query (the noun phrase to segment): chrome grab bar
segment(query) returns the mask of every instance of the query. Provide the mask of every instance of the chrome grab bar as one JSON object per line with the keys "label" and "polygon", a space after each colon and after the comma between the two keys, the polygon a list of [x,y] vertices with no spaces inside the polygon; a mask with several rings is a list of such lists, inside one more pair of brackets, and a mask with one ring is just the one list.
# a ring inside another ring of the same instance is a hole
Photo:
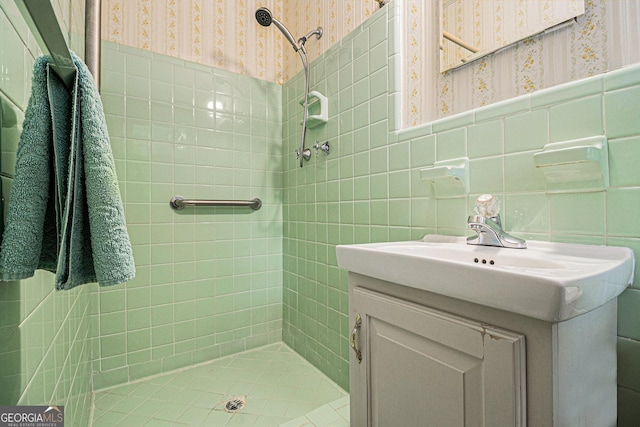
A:
{"label": "chrome grab bar", "polygon": [[221,206],[230,207],[249,207],[254,210],[261,209],[262,203],[258,197],[251,200],[188,200],[183,198],[182,196],[176,195],[170,199],[170,206],[175,210],[179,210],[183,209],[187,206],[200,206],[217,207]]}

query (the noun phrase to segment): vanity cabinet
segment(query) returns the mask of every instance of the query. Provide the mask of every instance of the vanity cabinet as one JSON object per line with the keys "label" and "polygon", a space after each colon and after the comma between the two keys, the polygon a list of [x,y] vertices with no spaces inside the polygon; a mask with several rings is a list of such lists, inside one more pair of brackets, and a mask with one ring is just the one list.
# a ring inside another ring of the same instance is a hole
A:
{"label": "vanity cabinet", "polygon": [[615,344],[615,301],[584,315],[559,323],[546,322],[349,272],[349,282],[352,350],[350,360],[351,426],[485,426],[490,427],[537,426],[614,426],[616,401]]}
{"label": "vanity cabinet", "polygon": [[525,339],[523,335],[506,331],[366,289],[356,289],[353,293],[353,305],[364,321],[355,332],[355,346],[364,345],[365,360],[351,365],[354,381],[351,385],[352,406],[354,410],[353,425],[396,426],[523,426],[525,398]]}

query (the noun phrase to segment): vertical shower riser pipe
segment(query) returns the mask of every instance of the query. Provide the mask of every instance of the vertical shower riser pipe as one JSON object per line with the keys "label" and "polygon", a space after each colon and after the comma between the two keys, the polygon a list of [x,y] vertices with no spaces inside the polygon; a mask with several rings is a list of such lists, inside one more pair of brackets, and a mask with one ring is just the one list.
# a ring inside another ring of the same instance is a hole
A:
{"label": "vertical shower riser pipe", "polygon": [[[306,50],[302,45],[302,48],[297,51],[302,61],[305,73],[305,88],[303,110],[303,115],[301,137],[301,142],[299,150],[300,167],[303,167],[303,163],[305,159],[305,151],[306,129],[306,125],[308,110],[309,83],[310,77],[308,58]],[[310,160],[308,156],[306,160]]]}
{"label": "vertical shower riser pipe", "polygon": [[85,0],[85,62],[94,79],[99,91],[100,87],[100,67],[101,45],[101,0]]}

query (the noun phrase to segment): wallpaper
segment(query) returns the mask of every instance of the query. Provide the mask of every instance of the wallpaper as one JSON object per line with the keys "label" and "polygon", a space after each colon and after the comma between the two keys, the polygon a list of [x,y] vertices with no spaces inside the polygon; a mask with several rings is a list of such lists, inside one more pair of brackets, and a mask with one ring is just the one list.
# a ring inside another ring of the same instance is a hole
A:
{"label": "wallpaper", "polygon": [[[515,45],[459,68],[443,73],[439,73],[437,45],[425,38],[422,29],[408,21],[404,27],[405,49],[422,52],[419,56],[405,55],[403,67],[421,68],[423,75],[414,76],[410,73],[405,73],[405,92],[403,100],[404,126],[409,127],[497,102],[616,69],[640,61],[640,52],[636,47],[640,42],[640,2],[633,0],[585,0],[586,13],[578,18],[574,24],[554,31],[529,38]],[[436,28],[438,24],[434,3],[405,0],[408,4],[404,19],[415,20],[425,19],[426,24]],[[413,91],[414,79],[425,87],[434,86],[437,91],[433,94],[426,91]],[[414,64],[415,60],[422,62],[422,66]]]}
{"label": "wallpaper", "polygon": [[[584,12],[584,0],[449,0],[443,1],[442,18],[444,30],[482,52],[491,51],[517,41],[579,15]],[[464,60],[472,56],[472,52],[447,39],[443,39],[440,50],[441,56],[441,70],[463,64]]]}
{"label": "wallpaper", "polygon": [[[640,61],[640,50],[632,48],[640,44],[640,3],[636,0],[585,0],[586,13],[577,19],[575,23],[552,32],[535,36],[464,66],[444,73],[439,73],[439,1],[395,0],[388,6],[399,5],[402,9],[403,30],[402,115],[403,127],[410,127],[524,94],[598,74]],[[313,38],[305,44],[312,61],[378,10],[378,3],[374,0],[324,0],[312,1],[288,0],[104,0],[103,5],[103,39],[156,52],[277,83],[284,83],[302,69],[301,60],[277,29],[261,27],[255,22],[254,13],[258,7],[265,6],[298,38],[320,25],[325,33],[319,41]]]}
{"label": "wallpaper", "polygon": [[278,83],[283,83],[302,69],[301,60],[275,27],[264,28],[257,24],[254,15],[257,8],[266,6],[276,19],[283,23],[296,40],[319,26],[323,26],[324,36],[319,40],[313,38],[305,44],[311,61],[352,30],[378,9],[378,3],[374,0],[323,0],[315,1],[279,0],[104,0],[102,18],[103,38],[113,42],[151,51]]}

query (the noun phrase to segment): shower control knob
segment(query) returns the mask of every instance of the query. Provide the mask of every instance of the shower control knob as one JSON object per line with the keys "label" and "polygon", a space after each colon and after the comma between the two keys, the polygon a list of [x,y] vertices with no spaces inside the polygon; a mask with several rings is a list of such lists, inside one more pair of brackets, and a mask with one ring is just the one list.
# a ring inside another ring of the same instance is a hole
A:
{"label": "shower control knob", "polygon": [[316,151],[316,154],[318,154],[318,151],[321,150],[326,154],[329,154],[330,152],[330,146],[328,141],[325,141],[325,142],[321,144],[319,142],[315,142],[317,143],[313,145],[313,147]]}
{"label": "shower control knob", "polygon": [[[307,148],[302,151],[302,157],[305,161],[309,161],[311,157],[311,150]],[[299,158],[300,158],[301,154],[300,149],[297,149],[296,152],[296,157]]]}

